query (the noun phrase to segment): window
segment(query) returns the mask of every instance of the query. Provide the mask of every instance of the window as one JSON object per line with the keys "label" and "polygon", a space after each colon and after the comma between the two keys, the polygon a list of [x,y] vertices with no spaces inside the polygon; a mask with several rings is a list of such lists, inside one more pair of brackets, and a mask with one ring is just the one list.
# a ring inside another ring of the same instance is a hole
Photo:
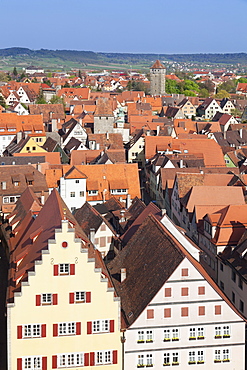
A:
{"label": "window", "polygon": [[235,305],[235,294],[236,293],[232,292],[232,301]]}
{"label": "window", "polygon": [[189,308],[187,307],[182,307],[181,310],[181,316],[183,317],[187,317],[188,315]]}
{"label": "window", "polygon": [[183,268],[181,271],[182,278],[183,277],[187,277],[188,275],[188,268]]}
{"label": "window", "polygon": [[221,338],[222,337],[221,332],[221,328],[222,327],[219,326],[215,327],[215,338]]}
{"label": "window", "polygon": [[42,357],[40,356],[34,356],[30,357],[26,357],[22,358],[23,367],[21,368],[26,369],[35,370],[42,369]]}
{"label": "window", "polygon": [[146,354],[146,367],[152,367],[153,363],[153,354]]}
{"label": "window", "polygon": [[50,293],[44,293],[46,294],[41,294],[41,304],[43,305],[48,304],[52,304],[52,294]]}
{"label": "window", "polygon": [[203,285],[202,287],[198,287],[198,295],[205,295],[205,288]]}
{"label": "window", "polygon": [[189,339],[191,340],[196,339],[196,328],[190,328],[189,333]]}
{"label": "window", "polygon": [[171,316],[171,308],[165,308],[164,311],[164,318],[170,318]]}
{"label": "window", "polygon": [[93,333],[104,332],[109,332],[110,330],[110,320],[96,320],[92,322],[92,331]]}
{"label": "window", "polygon": [[63,323],[59,323],[58,326],[58,335],[75,335],[76,333],[76,323],[74,322],[67,322]]}
{"label": "window", "polygon": [[221,306],[220,305],[216,305],[215,308],[215,315],[221,315]]}
{"label": "window", "polygon": [[223,351],[223,359],[222,357],[223,362],[229,362],[230,360],[229,353],[229,349],[223,349],[222,353]]}
{"label": "window", "polygon": [[226,326],[228,325],[224,326],[223,327],[223,338],[227,338],[230,337],[230,326]]}
{"label": "window", "polygon": [[189,288],[185,287],[187,288],[181,288],[181,296],[188,296],[189,294]]}
{"label": "window", "polygon": [[137,342],[140,343],[144,343],[145,339],[145,336],[144,331],[138,331],[138,337]]}
{"label": "window", "polygon": [[154,317],[154,310],[152,309],[148,309],[147,312],[147,319],[153,319]]}
{"label": "window", "polygon": [[89,197],[90,196],[98,195],[98,190],[89,190],[88,193]]}
{"label": "window", "polygon": [[127,194],[128,192],[128,190],[126,189],[111,189],[111,194]]}
{"label": "window", "polygon": [[145,355],[142,354],[138,355],[137,366],[138,367],[144,367],[145,366],[144,363],[144,356]]}
{"label": "window", "polygon": [[189,354],[189,362],[188,360],[189,364],[195,364],[196,362],[195,351],[190,351]]}
{"label": "window", "polygon": [[221,362],[221,351],[218,349],[216,349],[215,352],[214,362]]}
{"label": "window", "polygon": [[62,275],[68,275],[70,270],[70,265],[67,263],[62,263],[64,264],[59,264],[59,274]]}
{"label": "window", "polygon": [[23,337],[26,338],[32,338],[41,337],[41,325],[39,324],[27,324],[29,325],[24,325],[24,330]]}
{"label": "window", "polygon": [[151,330],[147,330],[146,333],[146,342],[153,342],[153,331]]}
{"label": "window", "polygon": [[178,352],[173,352],[172,355],[172,364],[174,365],[179,364],[179,361]]}
{"label": "window", "polygon": [[75,179],[75,183],[79,183],[79,182],[78,178],[76,181]]}
{"label": "window", "polygon": [[241,300],[240,299],[239,306],[239,310],[242,312],[244,312],[244,302]]}
{"label": "window", "polygon": [[197,363],[204,363],[204,351],[200,350],[198,351],[197,352]]}
{"label": "window", "polygon": [[75,192],[70,192],[70,197],[75,197]]}
{"label": "window", "polygon": [[223,291],[224,289],[224,282],[220,281],[220,287]]}
{"label": "window", "polygon": [[232,270],[231,277],[232,281],[236,282],[236,275],[235,271]]}
{"label": "window", "polygon": [[238,282],[238,286],[242,291],[243,287],[243,283],[241,278],[239,275]]}
{"label": "window", "polygon": [[165,288],[165,297],[171,297],[171,288]]}
{"label": "window", "polygon": [[224,264],[220,263],[220,270],[223,271],[224,269],[223,265]]}
{"label": "window", "polygon": [[96,357],[96,365],[105,364],[111,364],[112,362],[112,351],[98,351],[95,353]]}
{"label": "window", "polygon": [[198,309],[198,315],[200,316],[204,316],[205,314],[205,306],[199,306]]}
{"label": "window", "polygon": [[78,291],[74,293],[75,302],[85,302],[85,292],[83,291]]}
{"label": "window", "polygon": [[84,353],[80,352],[81,353],[71,353],[59,354],[58,357],[58,368],[66,367],[83,366],[84,366]]}
{"label": "window", "polygon": [[204,328],[203,327],[199,327],[198,329],[197,327],[197,339],[204,339]]}
{"label": "window", "polygon": [[170,354],[171,353],[167,352],[165,353],[164,354],[164,365],[167,365],[165,366],[170,365]]}
{"label": "window", "polygon": [[80,197],[84,197],[84,191],[80,191]]}
{"label": "window", "polygon": [[179,339],[179,329],[178,328],[174,328],[173,330],[172,328],[172,341],[178,341]]}
{"label": "window", "polygon": [[164,342],[169,341],[171,340],[170,334],[171,336],[170,329],[164,329]]}

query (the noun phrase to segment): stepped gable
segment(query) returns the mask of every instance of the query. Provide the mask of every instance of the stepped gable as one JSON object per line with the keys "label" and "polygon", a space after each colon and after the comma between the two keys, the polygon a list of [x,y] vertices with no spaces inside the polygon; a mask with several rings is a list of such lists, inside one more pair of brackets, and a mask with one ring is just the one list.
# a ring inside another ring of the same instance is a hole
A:
{"label": "stepped gable", "polygon": [[90,243],[88,239],[56,190],[53,190],[47,200],[41,211],[25,234],[17,245],[11,256],[10,262],[9,277],[8,302],[13,302],[14,298],[14,293],[21,291],[22,282],[28,282],[28,272],[35,271],[35,261],[42,261],[42,251],[49,249],[48,242],[55,238],[55,230],[61,228],[62,220],[67,220],[70,228],[75,230],[75,237],[80,238],[85,247],[89,247]]}
{"label": "stepped gable", "polygon": [[[167,233],[162,225],[157,221],[153,215],[148,215],[129,242],[117,256],[107,266],[109,272],[111,276],[113,284],[121,300],[122,308],[122,313],[125,319],[125,325],[128,326],[134,322],[170,276],[184,258],[183,254],[176,245],[176,243],[171,236]],[[122,283],[120,282],[121,268],[126,268],[126,278]]]}

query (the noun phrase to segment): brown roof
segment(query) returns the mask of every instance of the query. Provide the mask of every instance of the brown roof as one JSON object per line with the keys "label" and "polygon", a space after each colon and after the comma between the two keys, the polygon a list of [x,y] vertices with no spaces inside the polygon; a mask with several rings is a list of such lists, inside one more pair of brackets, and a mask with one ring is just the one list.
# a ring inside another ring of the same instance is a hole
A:
{"label": "brown roof", "polygon": [[165,69],[164,65],[159,61],[161,60],[156,60],[156,62],[152,65],[151,69]]}
{"label": "brown roof", "polygon": [[96,107],[94,115],[97,116],[101,116],[106,117],[113,116],[112,106],[107,98],[101,98],[97,100],[97,102]]}

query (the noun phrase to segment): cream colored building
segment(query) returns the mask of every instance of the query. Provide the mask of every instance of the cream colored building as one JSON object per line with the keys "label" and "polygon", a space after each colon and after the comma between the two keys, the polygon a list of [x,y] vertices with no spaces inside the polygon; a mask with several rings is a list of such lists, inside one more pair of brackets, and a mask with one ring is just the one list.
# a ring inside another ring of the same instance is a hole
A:
{"label": "cream colored building", "polygon": [[56,191],[54,190],[29,229],[28,234],[23,236],[22,240],[25,246],[20,242],[12,255],[12,261],[16,267],[9,273],[12,287],[8,288],[7,314],[8,356],[8,370],[41,369],[80,369],[86,367],[93,369],[99,365],[104,369],[115,370],[121,369],[120,315],[120,300],[116,298],[104,271],[100,268],[103,264],[99,253],[89,244],[72,216]]}

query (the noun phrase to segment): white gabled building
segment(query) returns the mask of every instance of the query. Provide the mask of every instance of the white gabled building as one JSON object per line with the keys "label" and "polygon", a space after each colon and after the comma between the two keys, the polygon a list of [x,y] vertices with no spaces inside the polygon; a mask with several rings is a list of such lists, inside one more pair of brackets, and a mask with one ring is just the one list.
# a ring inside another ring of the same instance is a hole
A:
{"label": "white gabled building", "polygon": [[121,299],[123,318],[125,364],[125,370],[150,367],[159,370],[165,367],[185,370],[198,365],[203,369],[245,369],[245,319],[241,316],[198,262],[199,258],[199,249],[186,238],[165,215],[160,222],[152,216],[148,216],[126,246],[108,266],[114,286]]}

